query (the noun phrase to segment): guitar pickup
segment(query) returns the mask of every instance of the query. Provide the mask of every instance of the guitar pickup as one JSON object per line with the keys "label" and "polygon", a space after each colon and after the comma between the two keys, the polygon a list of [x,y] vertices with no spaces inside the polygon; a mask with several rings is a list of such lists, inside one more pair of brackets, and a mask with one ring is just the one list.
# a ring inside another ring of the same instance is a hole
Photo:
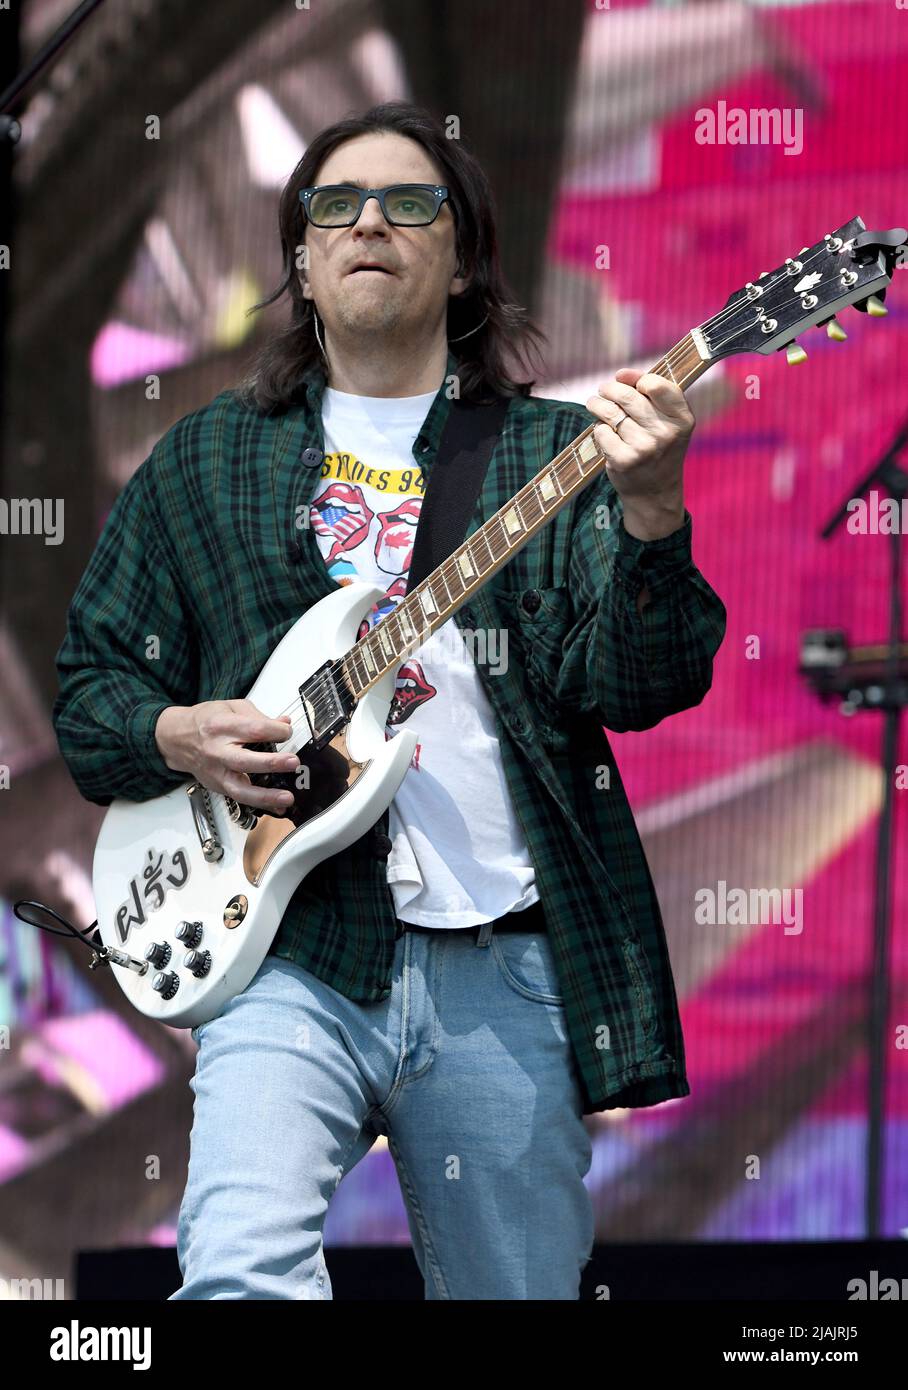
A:
{"label": "guitar pickup", "polygon": [[187,788],[194,825],[198,836],[203,856],[208,862],[217,862],[223,857],[224,849],[217,836],[214,824],[209,791],[200,784],[194,783]]}
{"label": "guitar pickup", "polygon": [[336,675],[337,662],[329,659],[299,689],[300,699],[310,729],[312,746],[317,750],[324,748],[344,725],[348,723],[356,704],[356,700],[341,678]]}

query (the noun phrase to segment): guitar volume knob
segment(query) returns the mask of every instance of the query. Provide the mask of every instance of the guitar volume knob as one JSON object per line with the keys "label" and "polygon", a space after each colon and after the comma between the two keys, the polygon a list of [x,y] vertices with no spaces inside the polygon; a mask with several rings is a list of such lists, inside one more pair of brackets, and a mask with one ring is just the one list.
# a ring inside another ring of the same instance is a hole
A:
{"label": "guitar volume knob", "polygon": [[175,972],[162,972],[157,973],[152,981],[152,989],[159,993],[163,999],[168,1000],[174,996],[179,986],[179,979]]}
{"label": "guitar volume knob", "polygon": [[183,965],[197,978],[202,978],[209,972],[211,965],[211,953],[207,950],[203,951],[191,950],[184,955]]}
{"label": "guitar volume knob", "polygon": [[170,945],[165,942],[151,942],[147,947],[144,954],[145,960],[159,969],[165,967],[169,962],[172,954]]}
{"label": "guitar volume knob", "polygon": [[202,938],[203,926],[201,922],[180,921],[177,926],[174,933],[177,940],[186,947],[193,949],[197,947]]}

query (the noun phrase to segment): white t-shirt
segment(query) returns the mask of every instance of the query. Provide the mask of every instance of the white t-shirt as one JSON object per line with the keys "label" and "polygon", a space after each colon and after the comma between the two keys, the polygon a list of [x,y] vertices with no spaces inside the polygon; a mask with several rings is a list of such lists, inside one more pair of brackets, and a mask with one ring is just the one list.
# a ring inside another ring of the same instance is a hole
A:
{"label": "white t-shirt", "polygon": [[[493,714],[464,638],[452,616],[400,667],[385,736],[391,738],[409,721],[420,736],[410,766],[389,809],[390,852],[386,872],[399,919],[437,929],[473,926],[539,901],[534,870],[505,779]],[[329,572],[341,585],[356,579],[383,586],[386,597],[361,625],[359,637],[391,612],[404,596],[425,482],[411,449],[437,392],[402,398],[364,397],[327,388],[322,407],[326,454],[312,504],[311,523]]]}

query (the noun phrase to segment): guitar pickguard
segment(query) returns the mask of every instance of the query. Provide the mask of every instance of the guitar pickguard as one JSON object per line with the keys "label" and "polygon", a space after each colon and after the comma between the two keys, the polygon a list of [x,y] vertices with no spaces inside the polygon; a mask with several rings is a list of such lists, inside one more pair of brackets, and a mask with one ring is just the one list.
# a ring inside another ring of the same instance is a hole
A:
{"label": "guitar pickguard", "polygon": [[[301,766],[296,772],[251,777],[256,784],[288,790],[294,795],[294,803],[283,816],[264,813],[247,836],[243,856],[243,868],[249,883],[258,884],[265,869],[276,850],[299,829],[341,800],[370,765],[371,760],[357,761],[347,748],[347,730],[344,726],[322,750],[307,744],[297,751]],[[274,749],[274,744],[249,745],[255,750],[268,751]],[[297,784],[301,777],[305,785]]]}

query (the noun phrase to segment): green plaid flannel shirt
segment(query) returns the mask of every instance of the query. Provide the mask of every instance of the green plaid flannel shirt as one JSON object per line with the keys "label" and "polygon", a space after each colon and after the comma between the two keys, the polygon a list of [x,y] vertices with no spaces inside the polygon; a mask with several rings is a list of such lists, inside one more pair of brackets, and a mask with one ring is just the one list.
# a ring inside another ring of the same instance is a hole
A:
{"label": "green plaid flannel shirt", "polygon": [[[586,1112],[644,1106],[689,1094],[681,1024],[659,905],[634,819],[604,730],[644,730],[703,699],[711,684],[712,662],[725,632],[725,607],[691,561],[691,515],[674,534],[645,544],[624,531],[619,498],[601,473],[458,612],[454,620],[465,630],[507,629],[508,661],[488,668],[482,658],[495,644],[469,643],[496,720],[505,775],[532,860],[558,972],[572,1054]],[[60,748],[81,795],[96,804],[152,798],[188,780],[167,767],[155,743],[154,724],[164,707],[245,696],[273,648],[302,613],[334,589],[311,528],[299,528],[318,481],[324,445],[320,406],[325,377],[316,369],[305,384],[305,402],[273,417],[243,408],[229,389],[169,428],[117,497],[69,609],[66,635],[56,656],[60,685],[52,716]],[[352,999],[368,1003],[388,997],[398,927],[385,868],[371,833],[319,865],[294,892],[271,948]],[[512,399],[467,535],[476,529],[595,418],[582,406],[532,397]],[[446,378],[413,445],[414,459],[428,480],[449,404]],[[639,614],[636,595],[645,582],[652,598]],[[447,379],[457,373],[457,359],[449,352]],[[387,832],[387,810],[376,827]]]}

